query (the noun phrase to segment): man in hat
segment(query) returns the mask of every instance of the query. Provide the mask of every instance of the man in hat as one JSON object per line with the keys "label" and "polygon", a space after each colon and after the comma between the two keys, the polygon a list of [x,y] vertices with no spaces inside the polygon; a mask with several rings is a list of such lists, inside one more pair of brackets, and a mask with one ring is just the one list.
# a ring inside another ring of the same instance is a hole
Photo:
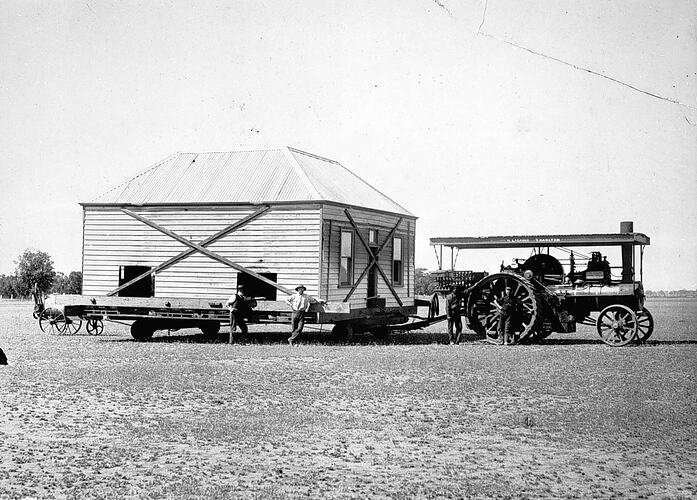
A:
{"label": "man in hat", "polygon": [[230,330],[229,343],[233,343],[235,330],[239,327],[242,338],[247,337],[248,330],[245,319],[249,317],[253,308],[257,306],[256,298],[245,296],[243,285],[239,285],[236,294],[230,297],[227,302],[227,306],[230,310]]}
{"label": "man in hat", "polygon": [[460,344],[462,332],[461,309],[459,287],[454,285],[451,289],[451,293],[446,296],[446,314],[448,327],[449,343],[451,344]]}
{"label": "man in hat", "polygon": [[286,303],[291,307],[292,311],[291,323],[292,329],[291,335],[288,339],[288,343],[292,346],[295,340],[303,330],[306,312],[307,313],[311,305],[315,300],[304,293],[307,289],[302,285],[295,288],[296,293],[293,294],[286,299]]}
{"label": "man in hat", "polygon": [[506,345],[513,342],[511,328],[513,316],[517,308],[517,298],[513,295],[511,286],[506,286],[504,295],[496,304],[499,310],[498,332],[499,338],[499,344]]}

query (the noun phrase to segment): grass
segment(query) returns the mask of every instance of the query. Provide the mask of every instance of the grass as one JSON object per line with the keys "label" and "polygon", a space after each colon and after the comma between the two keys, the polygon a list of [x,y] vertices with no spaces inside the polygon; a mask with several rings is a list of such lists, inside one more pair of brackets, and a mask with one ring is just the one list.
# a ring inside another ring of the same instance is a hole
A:
{"label": "grass", "polygon": [[11,364],[0,369],[0,498],[292,498],[311,497],[346,498],[640,498],[689,498],[697,495],[695,359],[697,300],[650,302],[658,328],[648,345],[622,348],[605,347],[590,328],[571,336],[554,335],[547,344],[506,348],[468,342],[460,346],[443,345],[446,335],[441,324],[411,335],[396,335],[391,345],[373,345],[368,335],[349,345],[330,344],[317,332],[305,336],[306,343],[292,349],[281,343],[285,333],[264,332],[261,344],[232,345],[205,342],[191,331],[146,343],[131,342],[125,327],[107,325],[106,336],[53,337],[41,333],[32,318],[30,305],[0,304],[0,343]]}

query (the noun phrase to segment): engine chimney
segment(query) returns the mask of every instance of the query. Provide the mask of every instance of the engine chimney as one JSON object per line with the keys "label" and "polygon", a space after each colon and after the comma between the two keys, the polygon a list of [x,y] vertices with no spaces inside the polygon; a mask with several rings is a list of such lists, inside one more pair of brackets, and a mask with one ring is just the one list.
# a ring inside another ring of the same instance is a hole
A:
{"label": "engine chimney", "polygon": [[[633,257],[634,253],[633,244],[621,244],[622,262],[622,283],[632,283],[634,275],[633,270]],[[630,234],[634,232],[633,227],[633,221],[622,221],[620,224],[620,234]]]}

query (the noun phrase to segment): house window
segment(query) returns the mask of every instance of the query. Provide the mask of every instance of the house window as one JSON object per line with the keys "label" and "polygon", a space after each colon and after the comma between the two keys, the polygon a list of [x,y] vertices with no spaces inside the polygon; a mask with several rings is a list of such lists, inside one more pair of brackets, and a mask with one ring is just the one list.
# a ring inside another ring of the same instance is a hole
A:
{"label": "house window", "polygon": [[402,238],[396,236],[393,240],[392,279],[393,285],[403,285],[403,271],[402,248]]}
{"label": "house window", "polygon": [[373,229],[369,229],[368,237],[368,241],[369,245],[377,245],[377,230]]}
{"label": "house window", "polygon": [[353,281],[353,231],[341,231],[340,246],[341,244],[340,255],[339,284],[342,285],[352,285]]}

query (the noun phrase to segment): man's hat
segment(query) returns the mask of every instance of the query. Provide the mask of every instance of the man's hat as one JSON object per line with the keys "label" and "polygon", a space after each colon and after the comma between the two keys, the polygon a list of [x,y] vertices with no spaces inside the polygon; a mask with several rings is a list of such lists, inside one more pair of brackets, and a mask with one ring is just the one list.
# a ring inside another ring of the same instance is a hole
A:
{"label": "man's hat", "polygon": [[299,291],[301,289],[306,290],[306,287],[304,285],[300,285],[295,288],[295,291]]}
{"label": "man's hat", "polygon": [[241,284],[237,286],[237,290],[240,291],[244,290],[245,288],[245,286]]}

